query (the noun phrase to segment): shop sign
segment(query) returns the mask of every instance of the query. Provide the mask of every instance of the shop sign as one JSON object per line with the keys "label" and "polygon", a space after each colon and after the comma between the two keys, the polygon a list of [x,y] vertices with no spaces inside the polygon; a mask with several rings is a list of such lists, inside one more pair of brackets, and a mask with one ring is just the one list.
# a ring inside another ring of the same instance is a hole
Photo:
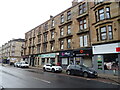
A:
{"label": "shop sign", "polygon": [[60,57],[72,57],[73,56],[73,52],[71,51],[62,51],[64,52],[60,52]]}
{"label": "shop sign", "polygon": [[38,55],[42,58],[45,58],[54,57],[57,55],[54,53],[50,53],[52,54],[44,54]]}
{"label": "shop sign", "polygon": [[77,57],[88,56],[92,56],[92,49],[88,49],[84,50],[85,49],[80,49],[82,50],[78,50],[74,51],[74,56]]}

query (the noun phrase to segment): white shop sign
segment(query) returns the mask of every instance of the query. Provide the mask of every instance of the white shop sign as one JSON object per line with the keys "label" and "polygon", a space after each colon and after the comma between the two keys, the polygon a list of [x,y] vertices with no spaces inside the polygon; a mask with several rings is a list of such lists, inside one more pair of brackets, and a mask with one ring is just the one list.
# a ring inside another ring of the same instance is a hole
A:
{"label": "white shop sign", "polygon": [[114,43],[110,44],[96,45],[92,46],[93,54],[106,54],[115,53],[120,53],[120,52],[117,52],[116,49],[116,48],[120,47],[120,43]]}

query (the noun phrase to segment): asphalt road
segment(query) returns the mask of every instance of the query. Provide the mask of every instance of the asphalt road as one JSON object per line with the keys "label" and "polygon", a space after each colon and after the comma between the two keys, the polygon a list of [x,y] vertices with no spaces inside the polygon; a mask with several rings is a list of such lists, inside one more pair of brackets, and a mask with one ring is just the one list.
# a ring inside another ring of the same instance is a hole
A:
{"label": "asphalt road", "polygon": [[57,73],[53,73],[47,72],[39,71],[39,73],[31,72],[30,69],[24,69],[13,67],[8,66],[4,67],[0,66],[0,85],[4,87],[5,88],[118,88],[119,86],[115,84],[107,83],[94,80],[89,79],[77,78],[73,76],[70,76]]}

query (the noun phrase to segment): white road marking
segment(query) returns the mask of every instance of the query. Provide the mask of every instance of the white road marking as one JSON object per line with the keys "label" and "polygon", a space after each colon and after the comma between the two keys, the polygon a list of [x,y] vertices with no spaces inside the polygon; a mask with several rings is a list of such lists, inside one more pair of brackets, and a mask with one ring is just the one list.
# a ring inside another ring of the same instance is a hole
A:
{"label": "white road marking", "polygon": [[42,81],[46,83],[50,83],[49,84],[52,82],[42,79],[33,77],[34,79]]}

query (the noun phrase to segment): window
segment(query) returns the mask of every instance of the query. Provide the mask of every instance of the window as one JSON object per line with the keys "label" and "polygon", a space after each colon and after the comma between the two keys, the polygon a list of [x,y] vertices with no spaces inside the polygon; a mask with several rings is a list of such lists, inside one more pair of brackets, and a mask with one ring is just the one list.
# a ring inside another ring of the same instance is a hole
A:
{"label": "window", "polygon": [[100,30],[96,29],[97,41],[99,41],[99,31]]}
{"label": "window", "polygon": [[51,31],[51,39],[54,39],[54,31]]}
{"label": "window", "polygon": [[48,41],[47,40],[47,33],[44,33],[44,42]]}
{"label": "window", "polygon": [[94,0],[94,3],[95,5],[100,3],[104,1],[105,0]]}
{"label": "window", "polygon": [[64,21],[64,15],[61,15],[61,23],[65,22]]}
{"label": "window", "polygon": [[[97,29],[96,28],[97,41],[103,40],[101,41],[106,40],[112,40],[113,38],[112,25],[108,25],[108,26],[101,27]],[[99,37],[100,37],[100,38],[99,39]]]}
{"label": "window", "polygon": [[108,36],[109,40],[112,40],[113,38],[112,30],[112,26],[110,25],[108,25]]}
{"label": "window", "polygon": [[108,7],[106,7],[106,17],[107,19],[110,18],[110,8]]}
{"label": "window", "polygon": [[67,39],[67,48],[71,48],[71,39]]}
{"label": "window", "polygon": [[38,45],[37,48],[37,53],[40,53],[40,45]]}
{"label": "window", "polygon": [[67,33],[68,35],[71,34],[71,25],[68,25],[67,28]]}
{"label": "window", "polygon": [[43,52],[46,52],[47,50],[47,44],[43,44]]}
{"label": "window", "polygon": [[61,28],[60,31],[60,36],[63,36],[64,34],[64,28]]}
{"label": "window", "polygon": [[111,18],[110,13],[110,7],[104,7],[106,8],[102,8],[97,11],[95,11],[96,21],[97,22],[101,20],[107,19]]}
{"label": "window", "polygon": [[67,12],[67,20],[70,20],[71,18],[71,11]]}
{"label": "window", "polygon": [[88,36],[86,35],[82,36],[80,36],[80,47],[87,47],[88,45]]}
{"label": "window", "polygon": [[47,30],[48,30],[48,23],[46,23],[44,29]]}
{"label": "window", "polygon": [[87,27],[86,22],[86,18],[85,18],[83,19],[82,19],[79,21],[80,25],[80,30],[86,29]]}
{"label": "window", "polygon": [[104,13],[104,9],[100,9],[99,12],[99,18],[100,20],[104,20],[105,18]]}
{"label": "window", "polygon": [[102,27],[100,28],[101,40],[106,40],[107,38],[107,36],[106,27]]}
{"label": "window", "polygon": [[54,49],[54,43],[51,43],[51,51],[55,50]]}
{"label": "window", "polygon": [[52,20],[51,27],[54,27],[54,20]]}
{"label": "window", "polygon": [[64,49],[64,41],[62,39],[60,42],[60,49]]}
{"label": "window", "polygon": [[41,40],[41,35],[38,35],[38,42],[42,41]]}
{"label": "window", "polygon": [[79,14],[82,14],[86,12],[87,10],[86,3],[85,3],[79,6]]}

